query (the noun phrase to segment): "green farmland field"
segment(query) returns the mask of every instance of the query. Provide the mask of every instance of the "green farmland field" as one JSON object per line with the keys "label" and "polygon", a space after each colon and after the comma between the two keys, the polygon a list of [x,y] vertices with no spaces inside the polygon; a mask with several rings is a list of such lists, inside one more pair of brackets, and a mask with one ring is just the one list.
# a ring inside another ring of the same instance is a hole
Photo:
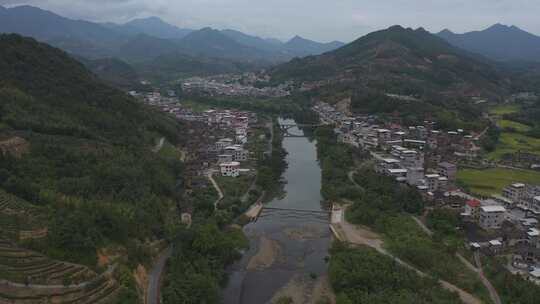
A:
{"label": "green farmland field", "polygon": [[527,152],[540,155],[540,139],[532,137],[517,133],[513,133],[503,132],[497,145],[496,150],[488,155],[488,158],[493,159],[499,159],[505,154],[510,153],[514,153],[519,151],[523,152]]}
{"label": "green farmland field", "polygon": [[518,170],[499,168],[495,168],[493,169],[482,170],[468,169],[459,170],[458,175],[458,181],[468,186],[473,193],[485,196],[489,196],[492,194],[501,194],[502,189],[512,183],[519,182],[525,183],[540,184],[540,172],[525,170]]}
{"label": "green farmland field", "polygon": [[511,128],[517,131],[518,132],[527,132],[531,130],[531,127],[524,124],[523,124],[509,120],[501,120],[497,122],[498,126],[503,129],[510,128]]}

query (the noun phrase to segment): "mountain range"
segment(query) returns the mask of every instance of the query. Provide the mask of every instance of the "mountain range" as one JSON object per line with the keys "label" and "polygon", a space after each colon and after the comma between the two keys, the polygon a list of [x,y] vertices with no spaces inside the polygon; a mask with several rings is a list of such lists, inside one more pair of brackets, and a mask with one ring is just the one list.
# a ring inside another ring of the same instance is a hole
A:
{"label": "mountain range", "polygon": [[253,62],[257,61],[270,63],[283,62],[295,57],[319,54],[339,47],[344,44],[337,42],[327,43],[320,43],[297,37],[286,43],[280,41],[276,39],[265,39],[232,30],[217,30],[209,28],[204,28],[199,30],[183,29],[167,23],[156,17],[141,19],[136,19],[124,24],[104,23],[103,24],[79,20],[73,20],[36,7],[28,6],[19,6],[11,8],[0,7],[0,32],[7,33],[17,33],[22,35],[29,36],[63,49],[70,53],[89,58],[117,57],[132,62],[150,61],[163,55],[176,53],[196,57],[214,57],[243,62]]}
{"label": "mountain range", "polygon": [[500,24],[496,24],[486,29],[479,31],[474,31],[461,34],[457,34],[447,29],[440,32],[436,35],[446,40],[453,45],[471,52],[477,53],[492,59],[502,61],[531,61],[540,62],[540,37],[525,31],[515,26],[508,26]]}
{"label": "mountain range", "polygon": [[353,89],[368,87],[392,93],[425,97],[429,96],[441,98],[463,96],[480,96],[498,98],[507,92],[508,81],[495,63],[483,57],[458,48],[421,28],[415,30],[398,26],[394,26],[385,30],[374,32],[336,50],[320,55],[296,59],[271,69],[273,81],[280,82],[290,79],[324,84],[331,83]]}

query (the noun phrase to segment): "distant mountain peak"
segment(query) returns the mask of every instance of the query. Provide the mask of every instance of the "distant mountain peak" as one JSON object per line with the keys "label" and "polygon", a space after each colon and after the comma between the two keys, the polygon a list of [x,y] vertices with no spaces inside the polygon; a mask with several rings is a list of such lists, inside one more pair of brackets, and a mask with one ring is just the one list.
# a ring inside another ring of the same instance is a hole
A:
{"label": "distant mountain peak", "polygon": [[480,54],[495,60],[506,61],[540,61],[540,37],[534,35],[514,25],[505,25],[500,23],[496,23],[483,30],[467,32],[462,34],[455,34],[448,31],[443,31],[438,34],[439,36],[455,46],[469,51],[475,53]]}
{"label": "distant mountain peak", "polygon": [[[366,35],[336,50],[328,52],[318,56],[313,56],[300,59],[278,66],[271,70],[271,75],[274,81],[294,80],[299,81],[328,81],[332,84],[339,83],[352,88],[365,85],[374,88],[389,88],[388,84],[389,78],[395,87],[406,88],[414,87],[422,81],[422,89],[417,91],[419,95],[440,95],[441,99],[452,95],[462,94],[471,88],[488,96],[497,96],[497,92],[505,92],[506,87],[500,85],[502,77],[496,71],[493,66],[474,56],[451,45],[442,39],[427,32],[421,28],[417,29],[405,28],[398,25]],[[470,65],[474,68],[472,73],[466,72]],[[439,75],[444,75],[444,81],[440,81]]]}
{"label": "distant mountain peak", "polygon": [[134,19],[126,23],[127,25],[146,24],[156,24],[172,26],[160,18],[156,16],[150,16],[150,17]]}
{"label": "distant mountain peak", "polygon": [[450,30],[451,29],[446,28],[439,32],[439,35],[452,35],[455,33]]}
{"label": "distant mountain peak", "polygon": [[295,35],[294,37],[289,40],[289,42],[298,41],[304,41],[308,40],[298,35]]}
{"label": "distant mountain peak", "polygon": [[403,31],[406,29],[400,25],[394,25],[390,27],[389,26],[388,31]]}
{"label": "distant mountain peak", "polygon": [[217,32],[219,31],[211,27],[205,27],[201,29],[200,28],[199,32]]}

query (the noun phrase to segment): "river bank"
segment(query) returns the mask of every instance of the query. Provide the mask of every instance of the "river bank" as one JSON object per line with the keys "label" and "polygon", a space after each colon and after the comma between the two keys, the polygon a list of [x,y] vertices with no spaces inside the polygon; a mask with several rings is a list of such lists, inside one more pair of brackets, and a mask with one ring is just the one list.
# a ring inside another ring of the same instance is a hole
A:
{"label": "river bank", "polygon": [[[244,253],[243,258],[228,269],[229,279],[227,286],[222,292],[223,304],[273,303],[281,297],[291,297],[297,304],[312,303],[321,298],[333,299],[326,276],[327,268],[326,260],[331,242],[331,237],[328,227],[328,216],[323,213],[324,209],[321,204],[322,198],[320,194],[321,184],[321,170],[318,162],[315,142],[305,138],[283,138],[283,147],[287,153],[286,160],[288,165],[283,175],[284,187],[284,195],[274,199],[265,205],[269,209],[263,209],[257,221],[250,223],[244,227],[244,232],[250,243],[250,248]],[[291,132],[302,134],[301,130],[294,128]],[[295,121],[279,121],[290,125]]]}

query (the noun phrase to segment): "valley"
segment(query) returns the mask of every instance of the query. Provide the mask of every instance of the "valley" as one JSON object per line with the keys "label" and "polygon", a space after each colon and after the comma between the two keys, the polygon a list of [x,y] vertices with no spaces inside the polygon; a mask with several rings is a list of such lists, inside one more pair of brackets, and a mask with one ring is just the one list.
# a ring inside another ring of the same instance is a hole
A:
{"label": "valley", "polygon": [[[517,27],[497,24],[484,30],[457,34],[447,29],[436,33],[423,28],[386,25],[348,42],[315,42],[288,31],[275,34],[294,38],[281,40],[230,29],[227,23],[192,20],[173,20],[163,3],[155,3],[159,9],[137,13],[129,11],[81,21],[68,9],[59,13],[28,5],[0,5],[0,48],[0,303],[21,304],[59,303],[110,304],[260,304],[464,303],[468,304],[537,303],[540,298],[540,76],[536,54],[539,37]],[[241,26],[259,34],[270,32],[263,26]],[[301,13],[294,20],[311,21]],[[253,22],[269,22],[255,16]],[[315,31],[298,28],[303,34]]]}

